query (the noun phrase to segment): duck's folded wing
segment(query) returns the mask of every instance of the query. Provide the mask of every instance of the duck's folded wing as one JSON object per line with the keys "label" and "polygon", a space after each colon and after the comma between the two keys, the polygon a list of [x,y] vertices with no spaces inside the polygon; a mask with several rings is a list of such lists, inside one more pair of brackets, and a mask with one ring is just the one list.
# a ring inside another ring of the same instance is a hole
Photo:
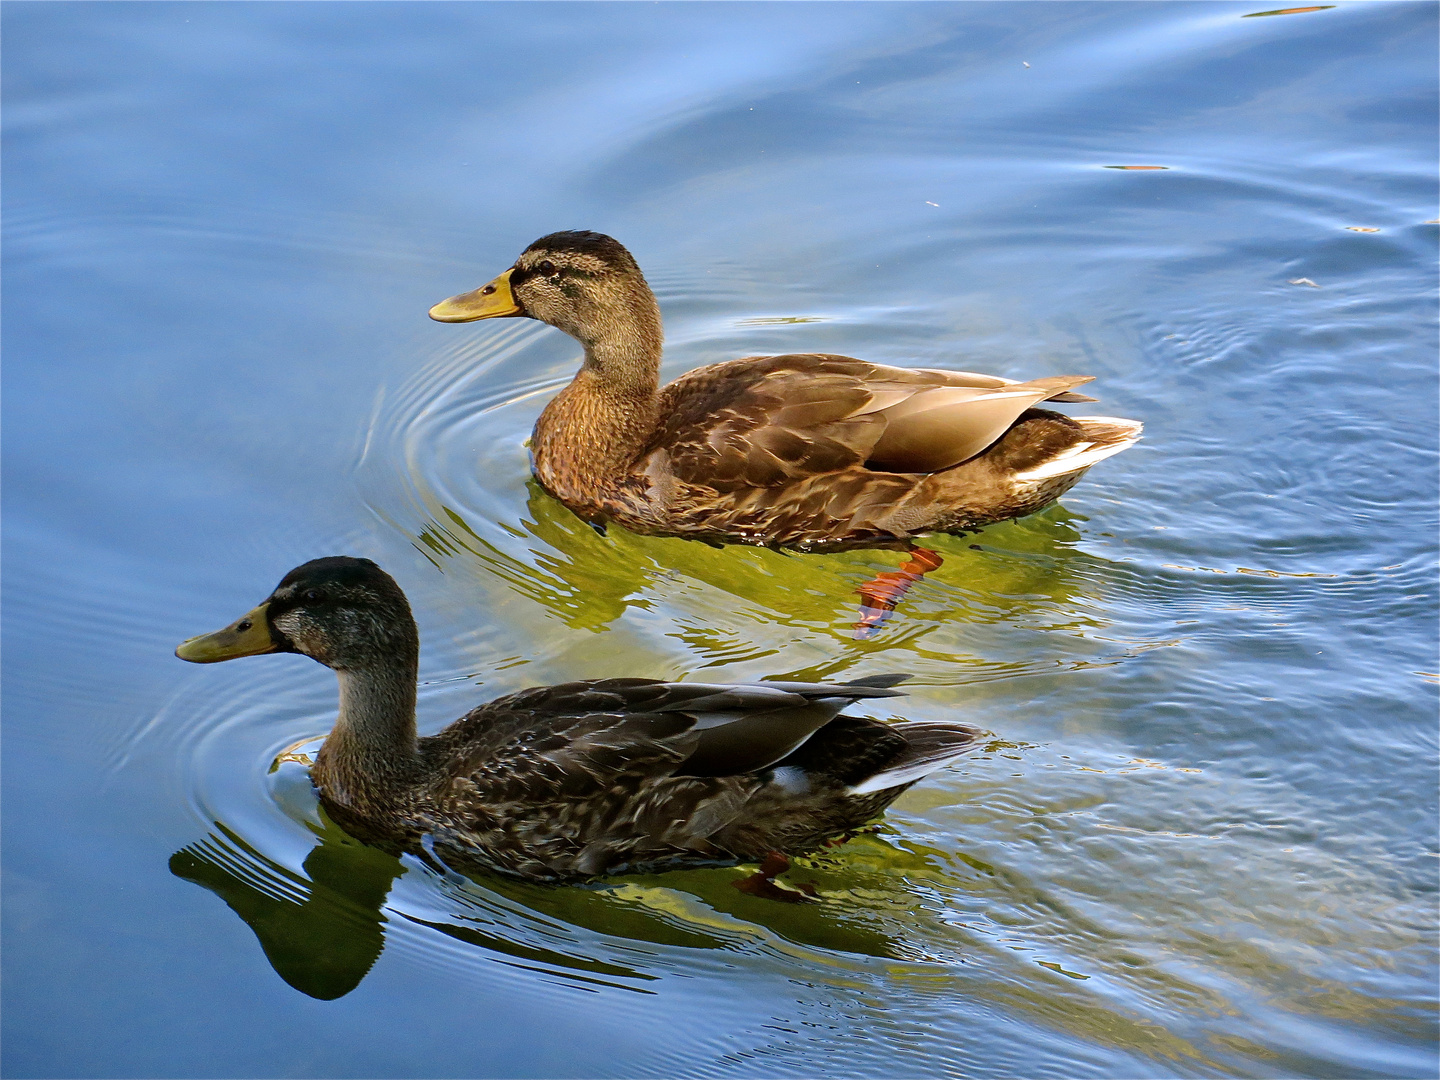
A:
{"label": "duck's folded wing", "polygon": [[857,684],[802,683],[710,684],[621,679],[569,684],[523,692],[491,704],[485,738],[467,748],[463,765],[456,770],[466,783],[500,800],[542,800],[553,797],[582,798],[593,792],[662,775],[706,777],[739,775],[763,769],[787,756],[856,699],[895,696],[896,676],[876,677]]}
{"label": "duck's folded wing", "polygon": [[934,472],[950,467],[977,455],[1001,437],[1026,410],[1093,378],[1081,376],[1059,376],[991,388],[956,386],[940,386],[922,389],[880,412],[886,422],[885,430],[870,451],[869,459],[875,467],[904,472]]}
{"label": "duck's folded wing", "polygon": [[692,719],[678,714],[656,713],[590,712],[568,715],[487,707],[485,738],[456,748],[446,770],[450,777],[445,790],[436,794],[439,803],[499,812],[507,805],[532,807],[566,803],[581,804],[613,790],[636,790],[651,777],[672,775],[699,742]]}
{"label": "duck's folded wing", "polygon": [[725,491],[773,487],[867,463],[890,471],[929,472],[962,462],[994,442],[1026,409],[1043,400],[1091,400],[1069,391],[1090,377],[1066,376],[1021,383],[973,373],[889,367],[825,353],[746,358],[698,369],[661,390],[661,423],[644,469]]}
{"label": "duck's folded wing", "polygon": [[[753,684],[728,688],[746,698],[739,708],[719,708],[703,711],[685,710],[695,717],[700,742],[676,772],[680,775],[703,776],[735,775],[765,769],[786,757],[858,699],[897,696],[901,693],[889,688],[898,677],[887,676],[880,685],[805,683]],[[791,697],[791,702],[771,704],[761,697],[749,698],[749,693],[757,691],[773,694],[777,689]]]}

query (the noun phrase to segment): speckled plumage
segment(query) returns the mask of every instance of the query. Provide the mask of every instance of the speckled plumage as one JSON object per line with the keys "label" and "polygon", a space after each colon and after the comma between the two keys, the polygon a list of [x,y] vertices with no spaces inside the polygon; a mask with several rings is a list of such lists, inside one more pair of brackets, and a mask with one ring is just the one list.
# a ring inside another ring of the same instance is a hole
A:
{"label": "speckled plumage", "polygon": [[[332,556],[293,570],[250,617],[266,620],[264,640],[252,629],[244,652],[195,651],[198,638],[181,647],[180,655],[205,662],[263,651],[301,651],[336,670],[342,697],[337,723],[318,753],[311,776],[332,819],[358,838],[395,850],[408,850],[456,868],[491,870],[535,880],[568,881],[627,870],[756,861],[771,852],[804,853],[866,823],[920,777],[977,747],[980,732],[966,725],[925,722],[882,723],[841,713],[856,700],[894,696],[899,676],[876,676],[843,684],[766,683],[731,685],[610,679],[523,690],[481,706],[435,735],[417,739],[414,708],[419,645],[408,603],[395,582],[368,560]],[[232,639],[234,627],[208,637]]]}
{"label": "speckled plumage", "polygon": [[806,353],[742,358],[693,370],[661,389],[657,381],[663,338],[658,305],[633,257],[611,237],[569,231],[537,239],[500,279],[514,299],[504,309],[471,303],[482,290],[438,304],[430,314],[447,322],[524,314],[565,330],[585,346],[585,360],[574,380],[541,412],[531,441],[536,476],[544,487],[581,517],[598,525],[611,522],[642,533],[807,550],[906,545],[926,532],[962,532],[1036,511],[1058,498],[1094,463],[1135,443],[1142,427],[1135,421],[1106,417],[1075,418],[1033,407],[1043,401],[1093,401],[1072,391],[1091,377],[1063,376],[1020,382],[975,373],[890,367],[839,355]]}
{"label": "speckled plumage", "polygon": [[[716,776],[687,776],[686,762],[701,740],[694,714],[678,710],[691,686],[635,679],[617,679],[528,690],[484,705],[435,736],[418,740],[427,780],[384,802],[363,808],[326,802],[334,818],[362,837],[428,848],[450,865],[475,866],[538,880],[568,880],[634,869],[758,861],[769,852],[804,853],[872,819],[910,784],[851,796],[846,778],[858,771],[870,776],[907,757],[906,724],[889,725],[846,715],[826,722],[799,750],[764,768]],[[774,781],[776,769],[792,768],[799,761],[810,790],[798,793]],[[953,748],[971,747],[978,732],[958,725],[950,729]],[[837,686],[819,692],[853,701],[869,688]],[[325,772],[315,774],[324,793]]]}

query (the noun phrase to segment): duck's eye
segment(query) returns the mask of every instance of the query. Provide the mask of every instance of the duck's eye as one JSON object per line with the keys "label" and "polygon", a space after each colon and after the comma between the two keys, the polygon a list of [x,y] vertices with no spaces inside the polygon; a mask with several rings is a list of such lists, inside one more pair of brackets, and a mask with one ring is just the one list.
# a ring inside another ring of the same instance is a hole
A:
{"label": "duck's eye", "polygon": [[537,272],[543,276],[552,276],[556,274],[556,268],[552,262],[545,260],[538,264],[536,268]]}
{"label": "duck's eye", "polygon": [[319,602],[324,599],[324,595],[322,591],[317,589],[308,589],[301,598],[307,602]]}

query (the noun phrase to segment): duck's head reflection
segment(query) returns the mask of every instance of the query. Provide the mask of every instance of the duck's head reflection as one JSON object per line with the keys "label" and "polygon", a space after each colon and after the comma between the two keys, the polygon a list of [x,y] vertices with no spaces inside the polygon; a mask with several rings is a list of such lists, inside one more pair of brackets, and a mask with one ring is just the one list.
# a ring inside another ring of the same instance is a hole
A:
{"label": "duck's head reflection", "polygon": [[316,999],[332,1000],[348,993],[358,985],[383,951],[383,905],[394,881],[405,869],[398,858],[353,839],[326,819],[319,843],[303,861],[303,877],[260,853],[224,825],[216,822],[216,833],[173,854],[168,865],[173,874],[213,891],[252,928],[274,970],[288,985]]}

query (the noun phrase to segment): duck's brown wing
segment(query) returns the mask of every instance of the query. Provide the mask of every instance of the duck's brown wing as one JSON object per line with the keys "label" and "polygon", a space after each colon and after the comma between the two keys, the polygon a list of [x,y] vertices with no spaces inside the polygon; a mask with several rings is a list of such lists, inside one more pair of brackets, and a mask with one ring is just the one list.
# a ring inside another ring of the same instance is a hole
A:
{"label": "duck's brown wing", "polygon": [[1024,411],[1040,400],[1091,400],[1068,391],[1090,377],[1066,376],[1020,383],[973,373],[896,368],[830,354],[793,354],[740,359],[695,370],[663,388],[660,397],[661,423],[641,467],[656,481],[668,478],[730,494],[745,488],[773,488],[867,464],[891,472],[926,473],[949,467],[977,454],[999,438]]}
{"label": "duck's brown wing", "polygon": [[447,773],[451,792],[493,802],[539,803],[568,798],[583,799],[605,789],[638,790],[648,779],[673,775],[703,777],[733,776],[761,770],[787,756],[856,699],[896,696],[899,692],[869,680],[856,684],[769,683],[740,685],[662,682],[639,679],[610,679],[526,690],[488,704],[426,742],[426,754]]}

